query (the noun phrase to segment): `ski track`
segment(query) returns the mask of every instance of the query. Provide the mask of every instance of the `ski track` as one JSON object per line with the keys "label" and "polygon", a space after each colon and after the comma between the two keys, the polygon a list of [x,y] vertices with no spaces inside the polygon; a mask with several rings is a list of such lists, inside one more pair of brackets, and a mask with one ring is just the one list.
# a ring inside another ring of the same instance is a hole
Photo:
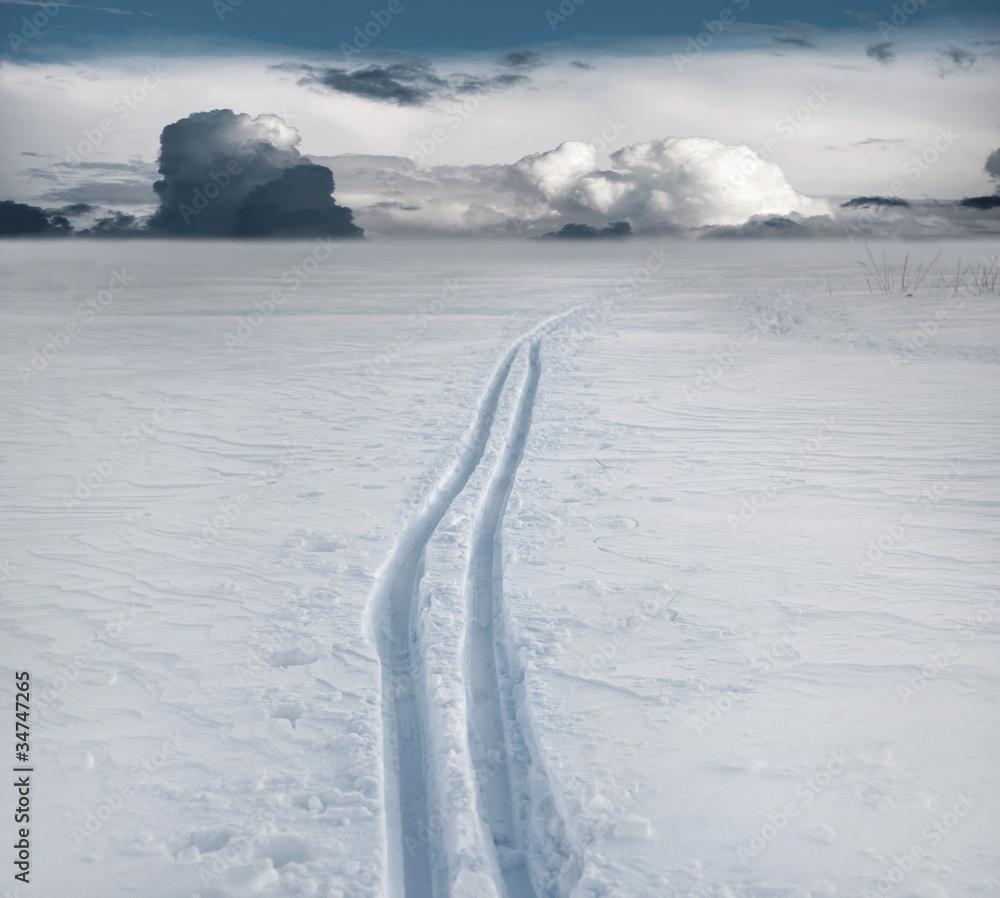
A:
{"label": "ski track", "polygon": [[[433,859],[443,853],[439,833],[428,832],[427,822],[433,816],[428,781],[430,767],[425,749],[429,724],[426,705],[420,700],[425,684],[414,620],[424,568],[424,550],[448,509],[465,487],[485,453],[502,393],[512,366],[523,345],[531,345],[529,370],[516,415],[514,440],[505,447],[497,488],[496,519],[488,534],[495,547],[515,470],[523,452],[540,371],[540,337],[579,309],[575,308],[547,319],[514,341],[498,364],[480,400],[473,423],[460,444],[456,461],[434,488],[418,514],[411,520],[380,573],[370,604],[367,626],[381,663],[384,777],[388,884],[390,893],[408,898],[447,898],[448,885],[434,880]],[[488,820],[493,836],[502,840],[507,832],[513,832],[513,804],[508,776],[505,802],[501,797],[496,819]],[[499,680],[493,675],[489,719],[501,729],[490,736],[494,751],[504,751],[504,712],[499,699]],[[505,890],[506,898],[535,898],[524,864],[503,877],[515,891]],[[502,562],[494,547],[488,548],[487,578]],[[490,659],[495,657],[492,624],[488,634]],[[487,588],[491,599],[497,594],[491,582]],[[492,798],[486,807],[498,808],[497,800]],[[509,476],[501,472],[511,464]]]}
{"label": "ski track", "polygon": [[482,814],[498,854],[505,898],[537,898],[526,867],[524,826],[516,819],[513,786],[526,782],[525,740],[518,727],[516,717],[501,696],[501,680],[509,667],[503,647],[498,643],[493,621],[502,613],[503,592],[502,523],[517,470],[525,449],[541,369],[539,340],[530,347],[529,364],[510,434],[486,494],[475,530],[466,585],[469,612],[467,650],[470,702],[470,740]]}

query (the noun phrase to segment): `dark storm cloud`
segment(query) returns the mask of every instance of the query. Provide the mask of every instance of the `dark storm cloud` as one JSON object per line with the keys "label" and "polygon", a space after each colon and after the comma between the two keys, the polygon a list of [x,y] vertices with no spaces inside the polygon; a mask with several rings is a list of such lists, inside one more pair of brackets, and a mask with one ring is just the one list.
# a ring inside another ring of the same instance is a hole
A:
{"label": "dark storm cloud", "polygon": [[714,226],[701,229],[700,237],[704,239],[729,238],[760,239],[802,239],[840,237],[844,235],[843,228],[828,216],[805,216],[791,213],[787,216],[756,215],[741,225],[727,226]]}
{"label": "dark storm cloud", "polygon": [[455,81],[455,94],[482,93],[487,93],[524,83],[529,80],[526,75],[511,73],[503,73],[489,76],[480,76],[464,75]]}
{"label": "dark storm cloud", "polygon": [[385,102],[403,106],[421,106],[448,92],[449,86],[445,80],[437,76],[427,62],[408,62],[385,65],[373,64],[360,69],[349,70],[345,68],[331,67],[323,68],[304,64],[276,67],[286,70],[294,70],[303,73],[297,82],[301,85],[316,85],[338,93],[348,94],[379,102]]}
{"label": "dark storm cloud", "polygon": [[989,177],[997,182],[998,189],[1000,189],[1000,147],[991,152],[987,158],[984,168]]}
{"label": "dark storm cloud", "polygon": [[897,139],[866,138],[867,139],[853,143],[852,146],[881,146],[883,149],[890,145],[903,143],[905,141],[901,138]]}
{"label": "dark storm cloud", "polygon": [[584,240],[632,237],[632,231],[630,223],[626,221],[613,222],[607,227],[599,229],[590,225],[573,223],[566,224],[559,231],[546,233],[540,239],[561,239]]}
{"label": "dark storm cloud", "polygon": [[140,225],[139,220],[136,216],[117,210],[112,210],[109,215],[100,218],[88,229],[79,231],[77,236],[114,237],[134,236],[140,233]]}
{"label": "dark storm cloud", "polygon": [[73,217],[85,214],[93,211],[93,206],[86,203],[75,203],[52,211],[52,214],[60,214],[66,216]]}
{"label": "dark storm cloud", "polygon": [[38,207],[3,199],[0,203],[0,237],[29,236],[56,236],[71,233],[73,228],[64,216],[50,213]]}
{"label": "dark storm cloud", "polygon": [[974,53],[956,45],[949,45],[941,50],[941,56],[938,61],[938,73],[941,78],[954,71],[969,71],[978,59]]}
{"label": "dark storm cloud", "polygon": [[528,50],[515,50],[509,52],[502,57],[497,61],[501,66],[524,70],[533,70],[545,64],[541,56],[536,52]]}
{"label": "dark storm cloud", "polygon": [[[162,129],[158,171],[163,177],[152,186],[161,203],[149,222],[152,230],[181,235],[222,237],[272,234],[280,236],[358,236],[350,210],[336,205],[331,196],[334,184],[332,173],[303,159],[298,150],[299,134],[276,115],[260,115],[255,118],[226,109],[192,114]],[[264,221],[271,216],[270,231]]]}
{"label": "dark storm cloud", "polygon": [[774,35],[771,39],[775,42],[786,45],[793,46],[804,49],[815,49],[817,45],[805,38],[780,35]]}
{"label": "dark storm cloud", "polygon": [[978,51],[984,55],[996,58],[1000,58],[1000,39],[985,39],[971,42],[970,46],[975,47]]}
{"label": "dark storm cloud", "polygon": [[333,199],[334,181],[332,172],[324,166],[307,162],[285,170],[279,178],[253,189],[240,203],[235,212],[233,232],[236,236],[271,237],[309,237],[319,235],[363,236],[362,230],[353,223],[353,214],[350,209],[337,205]]}
{"label": "dark storm cloud", "polygon": [[900,198],[894,197],[868,196],[864,196],[854,198],[841,204],[841,208],[846,208],[870,206],[878,206],[889,207],[893,206],[904,207],[909,207],[909,202]]}
{"label": "dark storm cloud", "polygon": [[463,73],[441,76],[427,59],[409,56],[400,61],[383,63],[376,62],[357,68],[289,63],[270,67],[274,70],[299,74],[298,84],[317,87],[378,102],[404,106],[420,107],[463,94],[492,92],[528,82],[530,78],[524,73],[544,64],[539,54],[532,51],[521,50],[510,52],[500,59],[501,71],[478,75]]}
{"label": "dark storm cloud", "polygon": [[898,57],[894,49],[895,44],[887,41],[869,45],[866,49],[867,56],[883,64],[888,64],[894,61]]}
{"label": "dark storm cloud", "polygon": [[985,211],[1000,208],[1000,195],[987,195],[989,196],[969,197],[960,201],[959,206]]}

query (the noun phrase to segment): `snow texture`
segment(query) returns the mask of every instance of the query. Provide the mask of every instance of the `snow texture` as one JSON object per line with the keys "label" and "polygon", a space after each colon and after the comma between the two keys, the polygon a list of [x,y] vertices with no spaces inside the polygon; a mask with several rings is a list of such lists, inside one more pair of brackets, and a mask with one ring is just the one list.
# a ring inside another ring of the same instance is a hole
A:
{"label": "snow texture", "polygon": [[[644,242],[603,246],[116,243],[3,247],[0,342],[4,359],[0,608],[3,707],[13,707],[14,670],[32,675],[33,883],[16,894],[97,898],[355,898],[792,898],[985,898],[998,892],[1000,611],[997,544],[1000,311],[995,295],[955,292],[933,277],[914,296],[869,294],[854,246]],[[991,246],[945,246],[943,264],[991,254]],[[927,262],[938,248],[918,245],[909,252]]]}

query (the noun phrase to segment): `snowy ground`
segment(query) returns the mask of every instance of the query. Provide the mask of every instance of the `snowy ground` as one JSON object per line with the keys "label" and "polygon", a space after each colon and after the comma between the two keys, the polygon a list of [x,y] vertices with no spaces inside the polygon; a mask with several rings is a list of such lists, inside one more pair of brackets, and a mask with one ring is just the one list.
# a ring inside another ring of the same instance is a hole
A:
{"label": "snowy ground", "polygon": [[[14,670],[32,673],[32,885],[3,880],[9,895],[168,898],[255,896],[794,898],[879,895],[957,898],[1000,894],[1000,602],[998,566],[1000,300],[995,296],[951,295],[928,280],[914,297],[870,295],[857,262],[864,249],[846,244],[648,243],[635,239],[617,246],[224,244],[4,243],[0,310],[2,457],[0,624],[3,707],[13,709]],[[974,261],[997,247],[956,243],[942,259]],[[15,839],[8,788],[3,838]],[[938,248],[915,244],[910,254],[928,262]]]}

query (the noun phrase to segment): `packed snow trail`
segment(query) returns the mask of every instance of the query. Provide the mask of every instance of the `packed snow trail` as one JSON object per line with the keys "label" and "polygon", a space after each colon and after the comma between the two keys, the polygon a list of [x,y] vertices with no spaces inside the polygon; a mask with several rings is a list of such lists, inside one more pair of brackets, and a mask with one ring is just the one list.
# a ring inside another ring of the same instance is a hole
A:
{"label": "packed snow trail", "polygon": [[421,674],[412,621],[425,546],[455,497],[461,492],[485,451],[503,387],[520,346],[520,340],[509,349],[491,379],[480,402],[475,419],[460,448],[455,464],[439,483],[418,516],[410,524],[386,566],[380,598],[387,604],[388,620],[374,626],[376,645],[382,667],[383,741],[387,820],[390,832],[399,832],[398,841],[389,836],[390,880],[401,871],[406,898],[431,898],[434,894],[430,861],[432,849],[428,835],[427,765],[424,750],[424,713],[418,698]]}
{"label": "packed snow trail", "polygon": [[[421,699],[425,680],[414,623],[426,546],[452,503],[465,487],[485,453],[503,390],[512,366],[523,344],[531,344],[528,384],[535,384],[521,396],[526,405],[525,437],[539,373],[539,340],[560,322],[580,310],[578,306],[548,318],[514,341],[498,364],[480,400],[473,423],[460,444],[454,464],[435,487],[422,508],[409,525],[382,569],[369,606],[368,628],[380,660],[382,675],[383,752],[389,886],[402,880],[404,898],[446,898],[448,885],[435,882],[432,859],[442,853],[439,833],[432,832],[428,784],[429,766],[425,751],[425,733],[428,727],[426,704]],[[510,474],[511,481],[523,448],[523,437]],[[521,421],[521,402],[516,421]],[[505,507],[508,482],[501,509]]]}
{"label": "packed snow trail", "polygon": [[536,895],[529,876],[516,817],[512,786],[511,766],[523,763],[525,748],[523,735],[516,731],[516,717],[504,713],[497,656],[502,652],[495,639],[494,624],[503,600],[502,523],[517,469],[524,452],[540,376],[540,340],[531,345],[528,368],[510,435],[488,489],[476,527],[472,548],[466,588],[471,599],[467,648],[468,652],[470,705],[470,742],[483,813],[499,856],[505,898],[532,898]]}

